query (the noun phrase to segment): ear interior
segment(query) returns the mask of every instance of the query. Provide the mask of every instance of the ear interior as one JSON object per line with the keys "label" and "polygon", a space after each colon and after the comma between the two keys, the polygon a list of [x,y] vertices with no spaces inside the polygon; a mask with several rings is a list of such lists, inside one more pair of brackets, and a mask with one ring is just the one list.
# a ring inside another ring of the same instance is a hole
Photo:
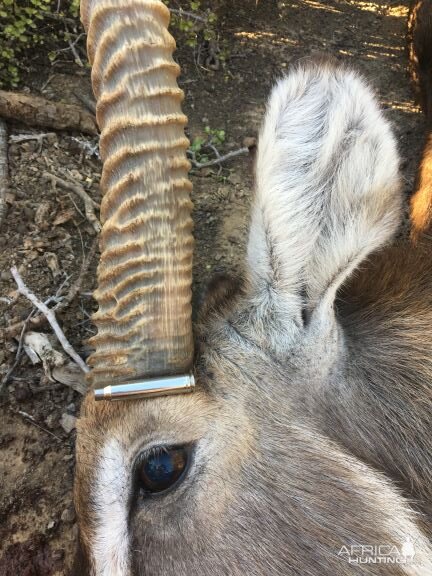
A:
{"label": "ear interior", "polygon": [[398,153],[391,129],[381,112],[371,89],[357,73],[332,61],[321,60],[317,61],[302,61],[284,78],[277,83],[271,95],[259,140],[256,171],[257,182],[248,249],[249,276],[254,294],[284,302],[285,310],[292,318],[299,318],[302,310],[313,311],[321,301],[332,304],[339,286],[367,255],[389,241],[397,229],[401,218],[401,200]]}

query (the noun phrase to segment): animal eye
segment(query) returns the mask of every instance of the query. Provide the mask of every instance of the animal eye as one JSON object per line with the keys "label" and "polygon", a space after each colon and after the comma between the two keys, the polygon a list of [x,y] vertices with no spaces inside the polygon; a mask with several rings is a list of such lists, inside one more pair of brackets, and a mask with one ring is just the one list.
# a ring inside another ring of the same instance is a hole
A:
{"label": "animal eye", "polygon": [[141,454],[137,461],[136,470],[136,478],[139,489],[146,495],[159,494],[175,486],[184,476],[189,464],[191,451],[189,446],[180,446],[178,447],[158,447],[146,453]]}

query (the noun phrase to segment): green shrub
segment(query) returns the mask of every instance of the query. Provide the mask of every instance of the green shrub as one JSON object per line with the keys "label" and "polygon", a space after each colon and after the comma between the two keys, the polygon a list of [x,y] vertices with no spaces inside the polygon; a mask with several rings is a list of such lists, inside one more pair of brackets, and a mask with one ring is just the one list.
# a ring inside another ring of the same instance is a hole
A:
{"label": "green shrub", "polygon": [[179,6],[175,0],[163,0],[166,5],[171,9],[171,27],[182,36],[182,40],[190,47],[195,48],[200,40],[210,41],[216,39],[216,32],[215,25],[217,21],[217,15],[212,9],[203,7],[201,0],[189,0],[181,3],[185,6]]}
{"label": "green shrub", "polygon": [[30,54],[34,56],[35,51],[47,57],[50,49],[60,49],[66,46],[67,36],[67,31],[64,26],[64,19],[69,18],[77,22],[79,7],[79,0],[66,0],[62,2],[55,0],[0,0],[0,87],[14,87],[18,85],[20,80],[20,69],[28,67],[28,58]]}
{"label": "green shrub", "polygon": [[[31,69],[32,63],[47,64],[58,61],[61,54],[68,53],[69,59],[74,59],[70,49],[70,43],[75,44],[77,38],[76,53],[84,54],[84,38],[80,38],[81,26],[79,19],[79,0],[0,0],[0,87],[9,88],[18,86],[21,80],[20,72]],[[172,27],[179,46],[186,45],[197,51],[196,61],[204,66],[209,60],[208,51],[218,62],[224,58],[217,47],[217,34],[216,29],[217,17],[213,9],[204,6],[205,0],[162,0],[172,9]],[[208,0],[209,5],[215,4]]]}

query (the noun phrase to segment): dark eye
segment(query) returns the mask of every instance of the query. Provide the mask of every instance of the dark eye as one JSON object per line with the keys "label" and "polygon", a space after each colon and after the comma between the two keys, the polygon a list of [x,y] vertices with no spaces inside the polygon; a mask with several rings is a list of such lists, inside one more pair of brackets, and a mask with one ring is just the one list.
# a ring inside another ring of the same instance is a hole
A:
{"label": "dark eye", "polygon": [[171,488],[184,476],[189,464],[191,450],[189,446],[181,446],[179,447],[157,447],[146,453],[141,454],[137,461],[136,470],[136,478],[139,489],[146,495],[161,493]]}

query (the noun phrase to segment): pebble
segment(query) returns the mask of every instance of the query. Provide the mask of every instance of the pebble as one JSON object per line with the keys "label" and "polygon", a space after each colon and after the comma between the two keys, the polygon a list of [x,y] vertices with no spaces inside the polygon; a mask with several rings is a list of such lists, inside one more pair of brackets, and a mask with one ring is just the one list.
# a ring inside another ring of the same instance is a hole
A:
{"label": "pebble", "polygon": [[55,521],[54,520],[50,520],[47,525],[47,529],[50,530],[52,530],[53,529],[55,525]]}
{"label": "pebble", "polygon": [[69,413],[74,414],[76,411],[76,405],[74,403],[70,403],[66,408],[66,411]]}
{"label": "pebble", "polygon": [[63,413],[60,420],[60,424],[64,431],[69,435],[76,426],[76,417],[67,413]]}
{"label": "pebble", "polygon": [[71,507],[67,507],[69,508],[64,509],[62,513],[61,514],[61,520],[66,523],[71,524],[75,521],[75,512],[73,508]]}
{"label": "pebble", "polygon": [[2,271],[0,274],[0,280],[5,281],[7,281],[11,279],[11,275],[10,271],[9,271],[5,270],[7,271]]}
{"label": "pebble", "polygon": [[252,148],[256,146],[257,146],[257,138],[248,136],[243,139],[243,146],[248,148]]}

